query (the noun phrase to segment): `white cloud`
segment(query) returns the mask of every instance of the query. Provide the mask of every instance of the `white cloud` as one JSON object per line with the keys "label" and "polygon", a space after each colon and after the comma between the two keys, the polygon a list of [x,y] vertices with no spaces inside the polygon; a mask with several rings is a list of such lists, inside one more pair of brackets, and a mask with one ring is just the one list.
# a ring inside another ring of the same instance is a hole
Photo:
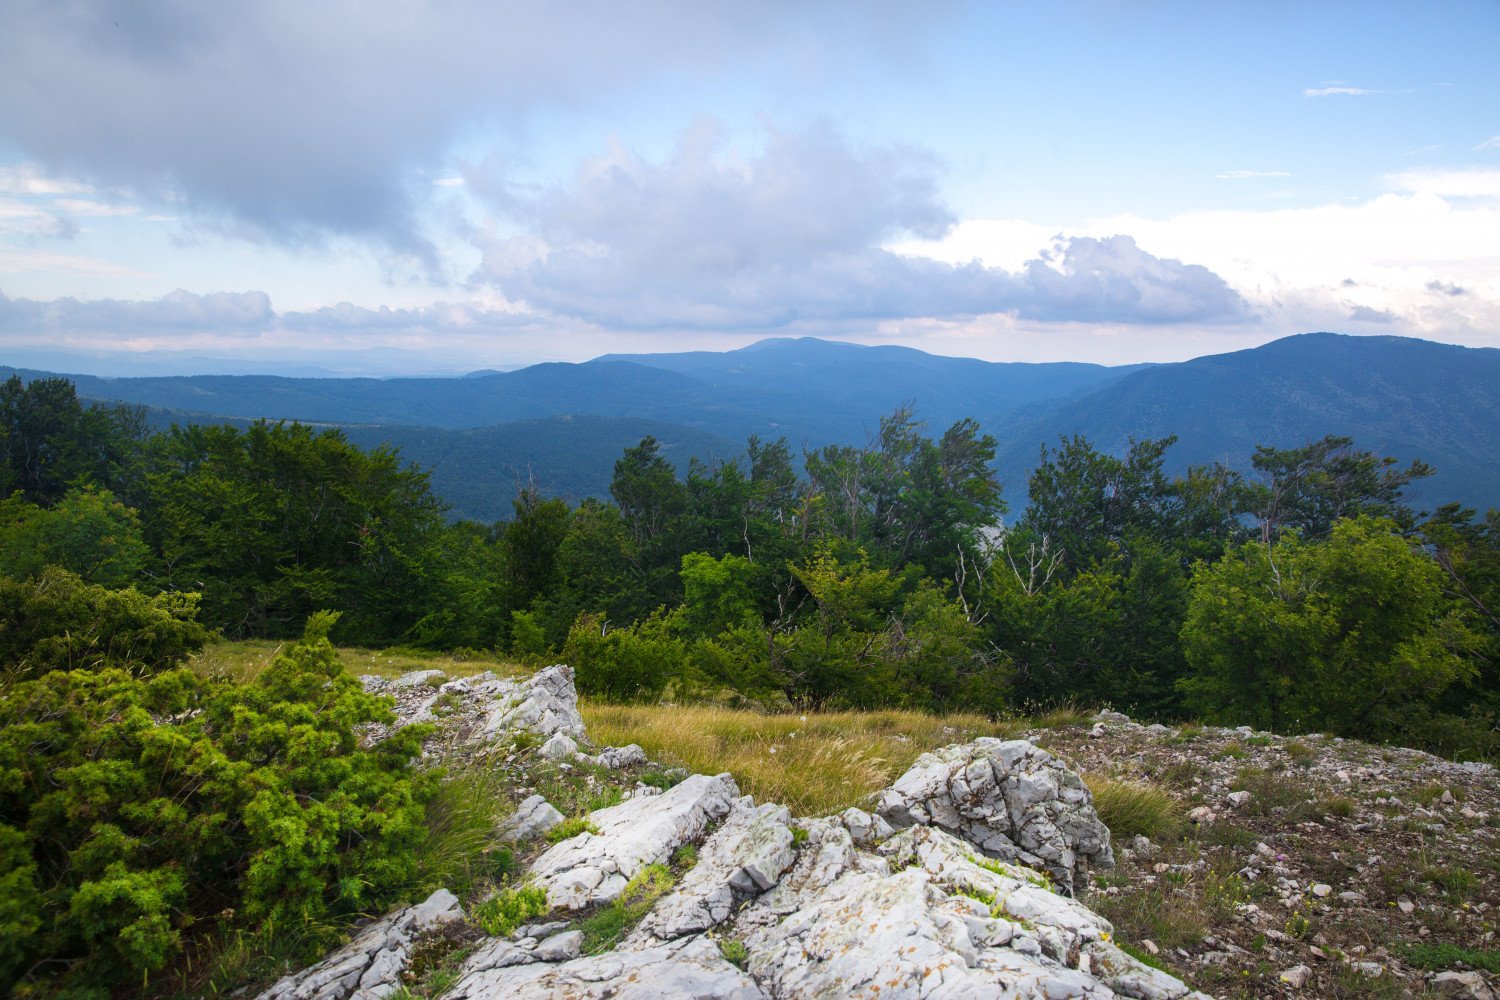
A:
{"label": "white cloud", "polygon": [[1365,96],[1379,94],[1391,93],[1391,91],[1379,90],[1345,86],[1328,86],[1319,88],[1305,88],[1302,93],[1304,97],[1315,98],[1334,96]]}
{"label": "white cloud", "polygon": [[1417,194],[1428,194],[1446,198],[1500,198],[1500,169],[1473,168],[1475,169],[1409,171],[1387,175],[1387,181],[1395,190]]}
{"label": "white cloud", "polygon": [[806,323],[870,321],[896,317],[943,317],[1012,311],[1041,320],[1092,319],[1131,322],[1235,321],[1245,314],[1244,302],[1205,267],[1151,256],[1128,237],[1032,241],[1014,271],[970,260],[940,261],[900,252],[901,239],[939,240],[954,220],[937,193],[934,165],[925,153],[903,146],[857,147],[826,125],[803,130],[768,130],[763,150],[747,152],[731,148],[720,125],[705,119],[689,130],[667,162],[650,163],[617,143],[580,167],[571,183],[537,192],[498,191],[496,205],[525,223],[524,234],[479,236],[484,259],[475,279],[541,311],[614,329],[779,330]]}
{"label": "white cloud", "polygon": [[1475,148],[1480,149],[1500,148],[1500,135],[1496,135],[1478,144]]}

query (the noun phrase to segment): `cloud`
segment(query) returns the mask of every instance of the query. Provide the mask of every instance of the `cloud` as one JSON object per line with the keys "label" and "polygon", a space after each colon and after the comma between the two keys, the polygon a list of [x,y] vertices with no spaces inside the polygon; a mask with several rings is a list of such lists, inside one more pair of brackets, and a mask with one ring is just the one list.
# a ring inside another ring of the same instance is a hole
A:
{"label": "cloud", "polygon": [[1216,175],[1218,179],[1227,180],[1240,180],[1258,178],[1283,178],[1292,176],[1289,172],[1277,170],[1267,171],[1241,170],[1233,170],[1220,173]]}
{"label": "cloud", "polygon": [[272,0],[228,4],[149,0],[122,6],[101,0],[0,5],[0,135],[50,170],[68,172],[84,183],[133,188],[144,198],[170,197],[234,234],[294,243],[337,233],[374,238],[433,264],[435,251],[422,236],[418,217],[432,186],[411,181],[440,167],[450,142],[486,127],[517,138],[534,112],[578,105],[585,96],[675,72],[712,77],[744,61],[771,61],[792,74],[836,71],[843,51],[875,45],[901,52],[939,15],[899,4],[756,2],[704,4],[694,0],[536,4],[519,0],[423,0],[384,6],[376,17],[361,0]]}
{"label": "cloud", "polygon": [[1428,281],[1425,287],[1430,291],[1434,293],[1451,297],[1456,297],[1468,294],[1466,289],[1453,283],[1443,282],[1436,280]]}
{"label": "cloud", "polygon": [[1305,88],[1302,93],[1305,98],[1316,98],[1332,96],[1366,96],[1391,92],[1386,91],[1344,86],[1330,86],[1319,88]]}
{"label": "cloud", "polygon": [[1395,190],[1417,194],[1432,195],[1443,198],[1500,198],[1500,169],[1473,168],[1473,169],[1406,171],[1386,176],[1387,181]]}
{"label": "cloud", "polygon": [[1474,149],[1485,149],[1500,148],[1500,134],[1485,140],[1477,145]]}
{"label": "cloud", "polygon": [[888,249],[905,237],[940,240],[955,222],[938,195],[934,163],[926,153],[904,146],[855,147],[826,124],[803,130],[768,130],[763,150],[749,154],[730,149],[721,126],[704,119],[686,133],[669,160],[651,163],[617,144],[582,165],[570,184],[536,192],[498,191],[494,204],[526,225],[523,233],[479,238],[483,260],[473,279],[537,310],[614,329],[773,330],[809,322],[957,316],[1009,312],[1041,318],[1106,317],[1119,322],[1179,322],[1240,319],[1244,302],[1207,269],[1152,257],[1128,238],[1061,241],[1014,273],[973,262],[947,263]]}
{"label": "cloud", "polygon": [[81,300],[69,297],[48,301],[9,298],[0,293],[0,330],[42,334],[52,331],[75,332],[110,332],[135,335],[186,330],[212,330],[218,332],[255,333],[275,322],[269,297],[259,290],[239,293],[220,292],[201,295],[178,290],[155,300],[123,300],[115,299]]}

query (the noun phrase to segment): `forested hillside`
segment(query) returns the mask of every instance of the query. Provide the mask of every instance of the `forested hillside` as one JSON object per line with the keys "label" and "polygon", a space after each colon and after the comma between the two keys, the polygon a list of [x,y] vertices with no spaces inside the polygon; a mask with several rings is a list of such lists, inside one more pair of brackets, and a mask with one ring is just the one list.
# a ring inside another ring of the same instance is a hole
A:
{"label": "forested hillside", "polygon": [[806,339],[766,341],[737,351],[605,357],[579,365],[554,364],[460,379],[295,379],[260,376],[106,379],[75,377],[80,396],[147,405],[153,424],[224,422],[242,426],[260,417],[342,427],[361,446],[393,445],[409,461],[432,473],[432,486],[457,515],[489,521],[509,517],[512,486],[527,473],[544,496],[606,497],[614,459],[624,444],[650,433],[684,475],[691,457],[709,462],[740,454],[747,437],[786,438],[793,452],[871,441],[882,416],[909,405],[935,428],[972,416],[998,442],[995,464],[1008,503],[1019,512],[1041,446],[1081,433],[1108,455],[1123,456],[1130,438],[1178,437],[1164,468],[1177,476],[1193,465],[1224,461],[1244,474],[1257,444],[1287,448],[1337,432],[1405,463],[1417,457],[1435,466],[1435,476],[1413,483],[1408,497],[1428,511],[1452,500],[1483,509],[1500,493],[1500,353],[1399,338],[1309,334],[1249,350],[1174,364],[1109,368],[1082,364],[1004,364],[935,356],[903,347],[865,347]]}

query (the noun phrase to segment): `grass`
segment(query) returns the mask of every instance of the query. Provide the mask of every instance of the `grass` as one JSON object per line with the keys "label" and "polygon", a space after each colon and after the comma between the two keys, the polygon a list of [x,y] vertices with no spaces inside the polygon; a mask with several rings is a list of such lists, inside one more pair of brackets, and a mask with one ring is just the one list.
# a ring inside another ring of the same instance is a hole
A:
{"label": "grass", "polygon": [[500,769],[477,766],[449,771],[425,810],[428,835],[418,852],[417,878],[422,888],[446,887],[465,902],[502,884],[517,868],[512,851],[494,844],[496,824],[514,810],[508,799],[509,781]]}
{"label": "grass", "polygon": [[745,968],[748,962],[748,953],[746,945],[741,941],[730,939],[720,939],[718,943],[720,951],[724,958],[732,964],[741,969]]}
{"label": "grass", "polygon": [[860,803],[898,777],[925,751],[983,736],[1008,736],[1023,727],[1018,723],[996,723],[977,715],[936,716],[910,711],[831,712],[804,715],[774,714],[715,706],[623,706],[586,703],[580,707],[591,737],[601,745],[639,744],[651,759],[708,774],[730,771],[743,791],[761,800],[781,802],[798,815],[825,815]]}
{"label": "grass", "polygon": [[556,844],[562,841],[576,837],[586,832],[598,834],[598,829],[587,817],[576,816],[563,820],[547,832],[545,839],[551,844]]}
{"label": "grass", "polygon": [[1446,943],[1436,944],[1424,942],[1399,946],[1399,953],[1410,964],[1419,968],[1437,971],[1453,968],[1462,965],[1500,975],[1500,950],[1469,948]]}
{"label": "grass", "polygon": [[584,920],[579,926],[584,936],[582,950],[585,955],[596,955],[610,950],[635,927],[660,897],[670,891],[675,881],[669,869],[661,864],[646,865],[629,881],[619,897]]}
{"label": "grass", "polygon": [[1093,796],[1095,810],[1117,842],[1122,842],[1142,834],[1154,842],[1161,843],[1177,838],[1187,827],[1180,804],[1170,794],[1151,784],[1096,773],[1087,775],[1084,779]]}
{"label": "grass", "polygon": [[[339,647],[337,653],[349,674],[395,678],[414,671],[438,669],[453,679],[490,671],[502,676],[513,676],[528,673],[530,669],[499,658],[498,654],[468,652],[460,654],[441,654],[409,649],[374,650],[354,647]],[[188,666],[206,676],[226,676],[239,681],[249,680],[261,672],[281,649],[290,644],[292,640],[226,640],[210,644],[189,659]]]}

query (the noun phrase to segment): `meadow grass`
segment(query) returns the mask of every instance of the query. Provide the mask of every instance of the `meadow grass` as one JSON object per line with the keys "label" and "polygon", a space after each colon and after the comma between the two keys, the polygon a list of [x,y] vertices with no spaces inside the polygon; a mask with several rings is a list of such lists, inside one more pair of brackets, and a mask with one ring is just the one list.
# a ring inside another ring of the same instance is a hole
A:
{"label": "meadow grass", "polygon": [[[399,648],[376,650],[354,647],[338,647],[336,652],[349,674],[394,678],[413,671],[439,669],[453,679],[489,671],[501,676],[513,676],[531,672],[529,668],[505,661],[497,655],[470,652],[462,655],[429,653],[425,651]],[[210,644],[188,660],[188,666],[204,676],[224,676],[242,683],[259,674],[282,649],[290,645],[295,640],[222,640]]]}
{"label": "meadow grass", "polygon": [[591,738],[600,745],[639,744],[651,759],[703,773],[731,772],[741,789],[760,800],[782,802],[799,815],[823,815],[855,805],[868,805],[867,797],[891,783],[925,751],[983,736],[1005,737],[1024,728],[1020,722],[993,722],[979,715],[957,714],[940,716],[905,710],[853,711],[798,714],[773,714],[717,706],[615,705],[584,703],[581,710]]}

